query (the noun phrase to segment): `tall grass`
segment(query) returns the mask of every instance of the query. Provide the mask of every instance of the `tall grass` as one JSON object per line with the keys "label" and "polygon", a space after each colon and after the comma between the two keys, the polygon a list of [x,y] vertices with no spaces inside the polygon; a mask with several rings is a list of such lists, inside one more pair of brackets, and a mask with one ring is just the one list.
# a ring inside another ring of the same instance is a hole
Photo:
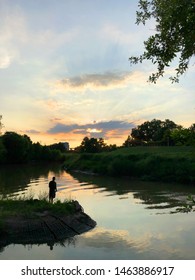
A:
{"label": "tall grass", "polygon": [[154,180],[170,182],[189,183],[195,183],[195,147],[136,147],[134,148],[127,148],[121,149],[111,152],[96,154],[75,154],[69,155],[69,158],[65,162],[65,168],[72,170],[78,169],[82,171],[88,171],[100,174],[114,176],[126,176],[139,177],[145,180]]}
{"label": "tall grass", "polygon": [[46,212],[54,214],[70,214],[74,212],[74,204],[72,200],[65,200],[62,202],[58,200],[54,203],[52,204],[48,202],[47,197],[42,197],[42,199],[36,199],[24,197],[20,196],[21,197],[16,197],[12,199],[4,197],[0,197],[0,219],[7,218],[5,217],[10,217],[19,216],[29,218],[33,218],[42,213]]}

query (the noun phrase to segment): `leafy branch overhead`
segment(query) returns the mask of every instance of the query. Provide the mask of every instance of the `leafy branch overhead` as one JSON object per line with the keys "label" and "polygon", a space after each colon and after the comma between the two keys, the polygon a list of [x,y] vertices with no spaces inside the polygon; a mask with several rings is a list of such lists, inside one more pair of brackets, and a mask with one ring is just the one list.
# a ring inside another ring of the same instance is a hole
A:
{"label": "leafy branch overhead", "polygon": [[149,81],[155,83],[159,78],[163,76],[165,72],[165,68],[170,66],[173,61],[178,58],[178,64],[175,70],[175,75],[170,77],[171,82],[179,82],[179,78],[188,68],[190,60],[195,55],[195,0],[139,0],[139,11],[136,12],[137,15],[136,24],[144,23],[144,26],[147,20],[154,18],[156,23],[155,34],[149,37],[144,43],[145,50],[143,54],[139,56],[133,56],[129,58],[131,64],[141,63],[145,60],[149,60],[157,66],[157,71],[149,76]]}

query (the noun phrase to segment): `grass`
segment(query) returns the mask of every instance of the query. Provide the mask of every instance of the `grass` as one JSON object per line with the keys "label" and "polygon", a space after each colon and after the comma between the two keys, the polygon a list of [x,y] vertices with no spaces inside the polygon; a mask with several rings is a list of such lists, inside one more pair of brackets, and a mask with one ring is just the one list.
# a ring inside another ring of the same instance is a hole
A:
{"label": "grass", "polygon": [[0,201],[0,220],[2,220],[6,218],[7,217],[19,217],[17,216],[28,218],[33,218],[37,216],[37,214],[47,211],[50,213],[59,215],[64,214],[69,214],[74,213],[74,206],[73,201],[69,200],[66,200],[62,202],[60,201],[59,200],[52,204],[48,202],[46,198],[38,199],[29,198],[25,199],[24,197],[16,198],[12,199],[8,198],[1,198]]}
{"label": "grass", "polygon": [[107,152],[95,154],[83,153],[80,154],[76,153],[69,154],[66,158],[64,166],[68,170],[76,170],[87,171],[110,176],[127,176],[138,177],[144,180],[149,180],[184,183],[195,183],[195,147],[185,147],[140,147],[122,148],[112,152]]}

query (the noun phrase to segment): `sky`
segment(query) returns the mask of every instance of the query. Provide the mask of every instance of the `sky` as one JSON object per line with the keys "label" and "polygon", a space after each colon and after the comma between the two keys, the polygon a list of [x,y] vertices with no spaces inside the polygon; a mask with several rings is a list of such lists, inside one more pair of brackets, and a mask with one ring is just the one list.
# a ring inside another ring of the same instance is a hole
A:
{"label": "sky", "polygon": [[188,71],[181,78],[179,84],[172,84],[168,78],[173,73],[174,65],[169,68],[166,75],[155,84],[151,84],[147,82],[148,77],[155,69],[151,62],[147,61],[138,65],[130,66],[129,57],[142,54],[144,47],[143,41],[153,34],[155,27],[153,20],[145,25],[136,25],[136,10],[138,10],[138,0],[27,0],[0,0],[0,113],[3,125],[2,133],[9,131],[14,131],[20,134],[27,134],[33,142],[39,142],[44,145],[62,142],[69,142],[71,148],[79,146],[84,137],[104,138],[106,144],[113,144],[122,145],[130,134],[132,128],[146,121],[150,121],[155,118],[162,120],[169,119],[185,127],[189,127],[195,120],[195,64],[191,63]]}

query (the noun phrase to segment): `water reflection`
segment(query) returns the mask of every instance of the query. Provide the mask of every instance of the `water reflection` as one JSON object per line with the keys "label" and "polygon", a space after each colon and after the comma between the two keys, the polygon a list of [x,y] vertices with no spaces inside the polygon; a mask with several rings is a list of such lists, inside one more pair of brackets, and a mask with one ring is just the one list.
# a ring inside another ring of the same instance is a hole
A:
{"label": "water reflection", "polygon": [[78,173],[73,173],[69,174],[56,166],[17,166],[6,168],[0,168],[0,194],[17,195],[23,193],[27,194],[32,191],[37,195],[41,192],[48,191],[48,181],[53,175],[56,177],[58,188],[57,198],[61,200],[68,198],[77,199],[84,208],[85,212],[91,216],[97,223],[97,227],[89,232],[77,236],[71,239],[66,239],[56,242],[41,244],[28,244],[22,245],[18,244],[10,245],[1,247],[0,259],[102,259],[195,259],[195,254],[194,249],[195,245],[194,234],[195,229],[194,220],[194,213],[170,215],[186,198],[190,194],[195,194],[194,188],[188,186],[131,180],[127,178],[115,178],[94,176]]}
{"label": "water reflection", "polygon": [[[110,257],[110,259],[179,259],[194,259],[195,254],[193,249],[195,244],[195,242],[190,232],[191,229],[195,229],[194,225],[185,227],[178,225],[178,219],[177,222],[171,225],[169,221],[167,224],[168,229],[163,229],[160,231],[158,231],[152,227],[152,230],[146,227],[144,231],[135,234],[133,227],[130,231],[116,229],[114,230],[102,228],[98,228],[82,236],[81,240],[85,245],[90,247],[94,250],[98,250],[103,249]],[[190,238],[190,243],[188,239],[188,238]]]}
{"label": "water reflection", "polygon": [[[176,184],[166,184],[158,182],[147,182],[138,180],[134,180],[127,178],[122,178],[105,177],[93,176],[75,172],[70,174],[82,184],[88,185],[90,189],[91,187],[99,189],[99,192],[106,193],[107,196],[119,196],[119,199],[127,199],[129,198],[127,194],[132,193],[137,203],[141,203],[144,204],[146,209],[165,209],[163,210],[175,209],[183,205],[186,199],[189,194],[195,195],[195,188],[192,186],[187,186]],[[171,211],[168,213],[175,213],[178,211]]]}
{"label": "water reflection", "polygon": [[[33,246],[40,246],[44,244],[46,244],[50,250],[51,251],[55,250],[55,247],[60,246],[65,248],[69,246],[75,246],[76,242],[76,237],[69,237],[71,238],[66,238],[62,240],[57,241],[53,240],[51,240],[45,243],[46,242],[40,242],[28,243],[20,241],[19,243],[16,242],[13,244],[18,245],[23,245],[23,246],[28,248],[28,250],[32,250]],[[9,248],[10,243],[8,242],[4,242],[4,236],[2,236],[0,235],[1,240],[0,245],[0,253],[2,253],[8,245]]]}
{"label": "water reflection", "polygon": [[47,180],[48,179],[48,175],[51,170],[58,175],[61,171],[58,165],[31,165],[25,164],[27,165],[12,165],[0,166],[0,194],[5,195],[10,195],[16,192],[24,190],[30,185],[32,181],[35,183],[39,184],[40,182],[40,178],[46,179]]}

